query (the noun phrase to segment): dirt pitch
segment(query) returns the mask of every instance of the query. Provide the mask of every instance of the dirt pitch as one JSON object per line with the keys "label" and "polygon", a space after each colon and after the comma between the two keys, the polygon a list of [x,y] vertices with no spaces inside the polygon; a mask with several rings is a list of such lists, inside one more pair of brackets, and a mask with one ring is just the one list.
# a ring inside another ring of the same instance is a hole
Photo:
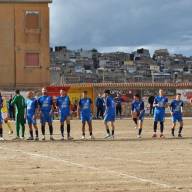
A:
{"label": "dirt pitch", "polygon": [[[17,142],[7,141],[0,143],[0,192],[67,192],[156,192],[173,192],[178,191],[183,192],[192,191],[192,120],[188,119],[185,120],[184,139],[172,139],[170,136],[170,119],[166,120],[165,139],[152,139],[152,120],[146,118],[142,139],[136,139],[136,131],[131,120],[127,119],[116,121],[116,137],[114,141],[107,141],[102,139],[105,134],[104,127],[102,121],[93,121],[95,141],[83,141],[79,140],[81,133],[81,123],[77,120],[72,121],[72,136],[77,140],[71,141],[59,141],[60,137],[59,132],[59,122],[54,122],[55,132],[55,137],[58,141],[33,142],[21,141]],[[4,129],[6,140],[13,138],[7,135],[7,130]]]}

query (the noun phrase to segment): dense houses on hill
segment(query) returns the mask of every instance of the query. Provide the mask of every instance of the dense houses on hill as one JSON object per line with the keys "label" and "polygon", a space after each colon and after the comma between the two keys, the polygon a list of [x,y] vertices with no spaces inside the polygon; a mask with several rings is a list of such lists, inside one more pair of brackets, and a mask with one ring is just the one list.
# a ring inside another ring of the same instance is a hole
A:
{"label": "dense houses on hill", "polygon": [[100,53],[95,49],[89,50],[85,50],[81,49],[76,51],[70,50],[63,46],[59,46],[61,47],[50,48],[51,61],[51,65],[50,69],[51,73],[51,85],[60,85],[66,83],[82,83],[87,82],[91,83],[112,82],[169,82],[188,82],[192,81],[191,74],[192,76],[192,57],[187,57],[180,54],[170,54],[167,49],[156,50],[151,57],[149,50],[145,49],[139,49],[131,53],[118,52],[106,53]]}

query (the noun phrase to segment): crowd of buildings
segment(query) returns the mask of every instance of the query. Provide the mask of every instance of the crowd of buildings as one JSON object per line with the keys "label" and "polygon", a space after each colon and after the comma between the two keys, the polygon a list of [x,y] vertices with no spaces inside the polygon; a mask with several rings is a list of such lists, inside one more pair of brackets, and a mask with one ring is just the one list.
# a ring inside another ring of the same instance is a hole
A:
{"label": "crowd of buildings", "polygon": [[51,85],[61,85],[65,83],[82,83],[87,82],[91,83],[112,82],[165,82],[188,82],[192,81],[191,77],[192,71],[192,57],[187,57],[180,54],[170,54],[167,49],[162,49],[156,50],[151,57],[149,50],[145,49],[139,49],[131,53],[120,52],[104,53],[100,53],[95,49],[89,50],[85,50],[81,49],[76,51],[70,50],[65,47],[59,46],[61,47],[50,48],[51,62],[50,70],[51,72]]}

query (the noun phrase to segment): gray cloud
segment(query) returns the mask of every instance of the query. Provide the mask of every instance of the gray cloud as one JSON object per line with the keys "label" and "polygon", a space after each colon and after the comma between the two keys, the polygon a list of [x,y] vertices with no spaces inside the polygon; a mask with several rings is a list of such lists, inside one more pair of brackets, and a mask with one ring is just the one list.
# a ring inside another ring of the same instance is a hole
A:
{"label": "gray cloud", "polygon": [[53,0],[53,2],[50,6],[51,16],[51,45],[65,45],[71,48],[91,48],[95,47],[103,50],[118,49],[129,49],[143,46],[151,49],[165,47],[167,47],[176,52],[182,52],[189,55],[192,51],[192,23],[191,25],[192,14],[191,10],[192,4],[192,0],[162,0],[160,1],[154,0],[77,0]]}

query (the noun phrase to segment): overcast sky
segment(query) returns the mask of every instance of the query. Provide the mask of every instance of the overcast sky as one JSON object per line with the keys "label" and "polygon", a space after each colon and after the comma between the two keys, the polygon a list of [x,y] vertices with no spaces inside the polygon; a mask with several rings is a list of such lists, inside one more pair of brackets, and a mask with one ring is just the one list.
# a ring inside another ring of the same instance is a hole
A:
{"label": "overcast sky", "polygon": [[77,49],[82,48],[87,49],[96,48],[102,51],[124,51],[128,52],[140,47],[149,48],[152,53],[154,49],[161,48],[168,48],[173,53],[182,53],[186,55],[192,55],[192,0],[53,0],[53,2],[50,6],[50,25],[51,29],[50,33],[52,46],[59,45],[64,45],[71,49]]}

